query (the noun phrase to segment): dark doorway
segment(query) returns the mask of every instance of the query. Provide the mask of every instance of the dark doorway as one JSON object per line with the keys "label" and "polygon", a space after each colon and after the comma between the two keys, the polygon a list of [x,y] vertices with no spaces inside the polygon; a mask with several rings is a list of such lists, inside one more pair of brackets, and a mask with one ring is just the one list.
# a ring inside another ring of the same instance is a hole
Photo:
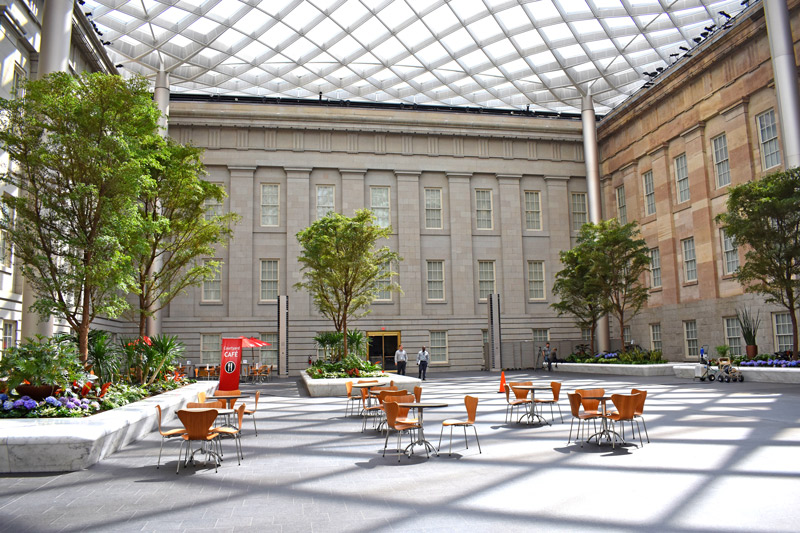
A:
{"label": "dark doorway", "polygon": [[400,332],[388,332],[381,331],[377,332],[367,332],[367,336],[370,338],[369,351],[369,358],[370,362],[380,364],[385,371],[396,372],[396,366],[394,360],[394,355],[399,345]]}

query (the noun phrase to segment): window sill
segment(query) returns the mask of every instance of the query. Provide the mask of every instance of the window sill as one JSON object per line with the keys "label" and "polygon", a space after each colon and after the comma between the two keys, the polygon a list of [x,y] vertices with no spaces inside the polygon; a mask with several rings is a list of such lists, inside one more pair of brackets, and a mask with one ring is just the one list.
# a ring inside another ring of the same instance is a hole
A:
{"label": "window sill", "polygon": [[698,281],[696,280],[691,281],[685,282],[681,285],[684,287],[688,287],[698,285]]}
{"label": "window sill", "polygon": [[223,305],[223,301],[201,301],[200,304],[206,306],[206,305],[211,306],[219,306]]}
{"label": "window sill", "polygon": [[447,304],[447,300],[426,300],[426,304],[434,305],[438,305]]}
{"label": "window sill", "polygon": [[260,300],[256,303],[259,305],[264,305],[277,304],[278,300],[276,299],[270,299],[266,300]]}
{"label": "window sill", "polygon": [[663,288],[664,287],[660,286],[658,287],[653,287],[649,289],[650,294],[651,293],[655,293],[662,292]]}

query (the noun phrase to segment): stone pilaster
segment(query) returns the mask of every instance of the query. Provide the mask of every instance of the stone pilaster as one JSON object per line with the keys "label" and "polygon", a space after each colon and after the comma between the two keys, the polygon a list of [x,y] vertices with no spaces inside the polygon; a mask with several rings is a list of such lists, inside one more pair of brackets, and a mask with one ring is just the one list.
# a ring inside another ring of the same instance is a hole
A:
{"label": "stone pilaster", "polygon": [[420,222],[420,192],[419,187],[420,171],[395,171],[397,183],[397,215],[398,225],[396,232],[398,236],[399,248],[398,252],[403,259],[398,266],[399,280],[404,292],[400,297],[400,313],[406,315],[421,316],[422,312],[424,277],[426,273],[423,267],[421,255]]}
{"label": "stone pilaster", "polygon": [[522,220],[520,190],[521,175],[498,174],[499,191],[498,214],[501,232],[503,285],[499,288],[502,295],[502,307],[504,312],[515,315],[524,313],[527,292],[519,287],[525,287],[525,263],[522,250]]}
{"label": "stone pilaster", "polygon": [[365,197],[364,186],[366,169],[340,169],[342,188],[342,214],[346,216],[353,216],[356,210],[366,207],[365,202]]}
{"label": "stone pilaster", "polygon": [[228,263],[223,268],[223,273],[227,273],[228,279],[228,291],[227,300],[229,316],[236,317],[248,317],[253,315],[253,304],[256,292],[258,288],[252,284],[255,269],[252,248],[254,209],[254,177],[255,167],[237,167],[229,166],[230,178],[230,188],[229,192],[230,211],[239,214],[241,218],[240,222],[233,226],[233,238],[230,245]]}
{"label": "stone pilaster", "polygon": [[287,282],[286,286],[290,301],[289,312],[291,317],[310,317],[310,297],[306,291],[298,291],[293,288],[294,284],[302,280],[301,265],[298,260],[301,248],[296,238],[297,233],[308,226],[310,222],[309,216],[312,209],[310,195],[310,178],[311,168],[287,168],[285,170],[287,177],[287,198],[286,221],[287,235],[286,270]]}
{"label": "stone pilaster", "polygon": [[454,288],[452,296],[454,314],[473,314],[476,307],[477,295],[474,280],[475,266],[473,256],[472,229],[472,208],[470,180],[472,173],[447,173],[449,193],[449,206],[451,237],[451,265],[450,272],[452,280],[451,286]]}

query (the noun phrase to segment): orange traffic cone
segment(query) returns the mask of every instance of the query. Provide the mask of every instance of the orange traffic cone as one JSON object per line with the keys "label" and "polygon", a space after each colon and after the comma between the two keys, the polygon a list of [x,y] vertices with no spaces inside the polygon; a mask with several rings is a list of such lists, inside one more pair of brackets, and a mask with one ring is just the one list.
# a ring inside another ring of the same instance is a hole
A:
{"label": "orange traffic cone", "polygon": [[505,381],[504,371],[501,371],[501,376],[500,387],[498,393],[504,393],[505,391],[506,379]]}

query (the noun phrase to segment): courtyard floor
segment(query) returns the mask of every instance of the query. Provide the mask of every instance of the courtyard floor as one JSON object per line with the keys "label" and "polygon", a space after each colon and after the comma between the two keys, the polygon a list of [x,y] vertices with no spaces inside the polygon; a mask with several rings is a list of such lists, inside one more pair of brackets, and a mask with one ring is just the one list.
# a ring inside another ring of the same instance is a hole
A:
{"label": "courtyard floor", "polygon": [[[642,531],[683,532],[730,531],[796,532],[800,523],[800,390],[797,385],[762,383],[709,383],[669,377],[635,378],[537,372],[506,372],[506,381],[562,382],[561,410],[565,420],[546,427],[504,423],[506,396],[498,393],[500,375],[486,372],[438,374],[433,370],[424,384],[423,400],[448,402],[449,407],[425,411],[426,435],[436,445],[443,418],[465,418],[464,394],[479,396],[477,428],[483,453],[479,454],[471,429],[468,449],[464,447],[463,431],[454,431],[453,456],[447,454],[447,431],[439,458],[382,456],[384,437],[370,428],[362,434],[360,418],[344,416],[345,398],[309,398],[294,379],[243,388],[244,392],[262,391],[257,418],[259,437],[254,436],[252,419],[245,418],[243,441],[245,459],[238,467],[232,442],[224,441],[225,460],[216,474],[212,465],[189,466],[176,475],[178,442],[166,442],[160,470],[156,466],[160,437],[156,432],[84,471],[54,475],[0,475],[0,532],[102,531],[175,531],[364,532],[383,531],[426,532],[568,531],[615,532]],[[645,417],[651,442],[641,447],[567,443],[571,418],[566,392],[595,387],[627,394],[632,387],[648,390]]]}

